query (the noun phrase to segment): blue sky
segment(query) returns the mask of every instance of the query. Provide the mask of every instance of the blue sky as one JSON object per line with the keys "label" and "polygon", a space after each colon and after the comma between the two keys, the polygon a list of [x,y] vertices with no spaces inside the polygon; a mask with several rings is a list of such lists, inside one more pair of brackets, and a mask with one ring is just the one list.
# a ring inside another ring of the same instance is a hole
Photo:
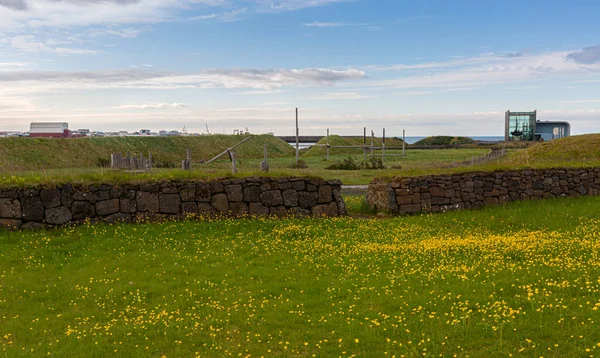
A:
{"label": "blue sky", "polygon": [[324,134],[327,127],[339,134],[361,134],[363,125],[379,133],[384,126],[393,136],[405,129],[409,135],[503,135],[503,111],[537,109],[541,120],[570,120],[574,133],[600,132],[600,30],[598,1],[485,1],[247,0],[0,0],[0,130],[27,130],[30,121],[68,121],[71,128],[90,128],[94,130],[186,129],[201,132],[207,123],[214,133],[247,127],[254,133],[294,134],[294,107],[300,107],[302,134]]}

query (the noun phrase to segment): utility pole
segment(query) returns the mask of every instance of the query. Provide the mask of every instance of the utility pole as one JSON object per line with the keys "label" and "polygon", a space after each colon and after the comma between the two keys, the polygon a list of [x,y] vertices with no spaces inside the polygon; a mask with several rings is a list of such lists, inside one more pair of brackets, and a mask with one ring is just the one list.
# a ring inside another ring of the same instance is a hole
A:
{"label": "utility pole", "polygon": [[299,159],[299,136],[298,117],[298,108],[296,108],[296,164],[298,163]]}
{"label": "utility pole", "polygon": [[328,127],[327,132],[326,150],[326,160],[329,161],[330,157],[330,145],[329,140],[330,132]]}
{"label": "utility pole", "polygon": [[363,142],[363,151],[364,157],[363,162],[366,163],[367,161],[367,153],[366,136],[366,127],[364,127]]}
{"label": "utility pole", "polygon": [[405,157],[405,131],[403,128],[403,132],[402,149],[402,157]]}
{"label": "utility pole", "polygon": [[382,163],[385,162],[385,128],[383,128],[382,146]]}

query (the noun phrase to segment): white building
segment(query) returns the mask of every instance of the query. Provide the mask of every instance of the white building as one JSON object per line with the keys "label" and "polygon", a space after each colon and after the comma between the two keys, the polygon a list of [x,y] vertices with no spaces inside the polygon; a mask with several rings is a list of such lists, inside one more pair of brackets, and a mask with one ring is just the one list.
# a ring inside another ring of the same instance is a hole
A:
{"label": "white building", "polygon": [[68,127],[68,123],[64,122],[32,122],[30,125],[29,137],[45,137],[62,138],[66,138],[70,136],[70,133]]}

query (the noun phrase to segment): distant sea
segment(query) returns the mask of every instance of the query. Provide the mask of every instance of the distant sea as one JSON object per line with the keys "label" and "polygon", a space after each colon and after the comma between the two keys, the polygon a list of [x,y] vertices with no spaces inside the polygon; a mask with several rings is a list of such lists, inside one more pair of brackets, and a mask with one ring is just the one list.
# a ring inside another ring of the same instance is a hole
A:
{"label": "distant sea", "polygon": [[[472,139],[480,141],[502,141],[504,140],[504,136],[470,136]],[[423,139],[427,137],[423,136],[418,136],[420,137],[414,136],[408,136],[405,138],[407,144],[413,144],[418,141]]]}

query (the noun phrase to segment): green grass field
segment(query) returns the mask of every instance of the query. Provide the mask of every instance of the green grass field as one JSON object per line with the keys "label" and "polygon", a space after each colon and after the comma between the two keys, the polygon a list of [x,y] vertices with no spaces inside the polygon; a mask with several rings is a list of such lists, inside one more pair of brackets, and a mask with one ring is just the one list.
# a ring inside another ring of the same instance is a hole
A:
{"label": "green grass field", "polygon": [[600,200],[595,197],[519,203],[476,211],[378,220],[351,218],[321,219],[263,219],[188,221],[146,225],[91,225],[40,232],[0,232],[0,351],[5,356],[117,357],[258,356],[304,357],[309,356],[369,356],[576,357],[597,355],[600,348],[599,314],[600,302]]}
{"label": "green grass field", "polygon": [[[367,184],[375,177],[379,176],[414,175],[444,170],[439,165],[449,164],[488,153],[490,149],[473,149],[415,150],[407,150],[404,158],[397,153],[391,153],[386,162],[387,169],[381,170],[326,170],[325,167],[336,161],[348,157],[348,155],[332,155],[327,162],[324,157],[312,156],[304,156],[300,158],[307,163],[308,169],[294,169],[290,168],[295,158],[291,157],[269,158],[270,172],[266,174],[259,172],[261,159],[255,158],[239,158],[237,167],[239,172],[235,177],[260,176],[266,175],[279,177],[290,176],[303,176],[318,177],[328,179],[340,179],[346,184]],[[141,181],[167,179],[207,179],[231,176],[231,161],[227,157],[207,165],[196,163],[192,166],[192,171],[187,172],[180,169],[172,169],[154,168],[152,174],[135,174],[113,171],[96,167],[87,168],[49,169],[42,171],[21,171],[10,173],[0,174],[0,185],[29,185],[37,183],[86,182],[112,182]],[[363,154],[359,151],[352,157],[359,162],[363,160]],[[375,155],[382,155],[376,151]]]}

